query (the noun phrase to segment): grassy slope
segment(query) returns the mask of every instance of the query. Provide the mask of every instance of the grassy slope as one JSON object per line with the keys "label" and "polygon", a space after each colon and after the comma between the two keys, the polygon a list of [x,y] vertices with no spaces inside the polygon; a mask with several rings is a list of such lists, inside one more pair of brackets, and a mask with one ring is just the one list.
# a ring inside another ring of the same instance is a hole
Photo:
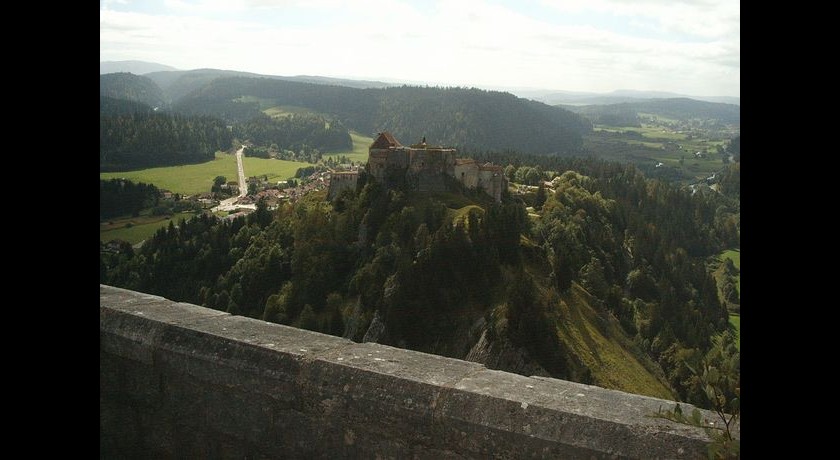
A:
{"label": "grassy slope", "polygon": [[[352,146],[352,150],[340,150],[333,152],[328,152],[323,155],[324,160],[330,157],[335,157],[337,160],[342,154],[355,163],[366,163],[368,159],[368,149],[375,139],[363,135],[354,131],[350,131]],[[274,105],[261,110],[267,115],[273,118],[286,117],[297,114],[311,114],[323,116],[329,119],[329,116],[307,108],[287,105]],[[261,108],[265,107],[266,100],[251,98],[260,103]]]}
{"label": "grassy slope", "polygon": [[558,335],[562,343],[590,369],[596,385],[633,393],[669,399],[673,399],[674,395],[662,381],[664,376],[658,377],[654,374],[661,373],[652,362],[645,363],[641,353],[633,353],[634,346],[631,340],[625,335],[616,321],[607,315],[601,315],[594,305],[594,299],[579,285],[573,284],[572,288],[561,296],[561,301],[558,307]]}
{"label": "grassy slope", "polygon": [[325,160],[329,157],[335,157],[337,160],[339,156],[344,155],[351,161],[355,163],[366,163],[368,159],[368,149],[374,140],[372,138],[364,136],[351,130],[350,134],[353,143],[353,147],[351,151],[346,151],[330,152],[324,155],[323,156]]}
{"label": "grassy slope", "polygon": [[[168,225],[170,221],[166,216],[140,216],[135,218],[128,217],[124,218],[112,219],[106,223],[100,223],[100,241],[107,241],[118,239],[126,241],[132,244],[138,243],[152,236],[158,229]],[[172,216],[171,220],[176,224],[182,219],[189,219],[195,215],[192,213],[179,213]],[[124,228],[127,223],[133,224],[130,228]]]}
{"label": "grassy slope", "polygon": [[735,329],[736,333],[736,347],[740,352],[740,314],[730,313],[729,317],[729,321]]}
{"label": "grassy slope", "polygon": [[[213,179],[217,176],[224,176],[230,181],[238,181],[236,159],[234,155],[217,152],[214,160],[199,164],[152,168],[134,171],[104,173],[100,173],[100,179],[124,178],[137,182],[151,183],[160,188],[187,195],[192,195],[204,192],[209,192]],[[269,179],[283,180],[293,177],[297,169],[309,165],[308,163],[255,158],[244,158],[244,167],[246,176],[257,176],[268,175]]]}

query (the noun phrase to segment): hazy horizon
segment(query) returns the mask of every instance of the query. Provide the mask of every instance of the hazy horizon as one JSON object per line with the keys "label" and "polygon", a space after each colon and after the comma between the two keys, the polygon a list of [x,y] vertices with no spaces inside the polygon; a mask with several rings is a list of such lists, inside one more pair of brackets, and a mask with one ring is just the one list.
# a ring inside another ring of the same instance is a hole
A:
{"label": "hazy horizon", "polygon": [[386,0],[193,0],[156,0],[150,1],[100,0],[100,61],[137,60],[162,64],[182,70],[210,68],[286,76],[305,75],[411,84],[605,93],[619,90],[654,91],[706,97],[740,97],[740,4],[718,0],[667,1],[663,0],[480,1],[430,2]]}

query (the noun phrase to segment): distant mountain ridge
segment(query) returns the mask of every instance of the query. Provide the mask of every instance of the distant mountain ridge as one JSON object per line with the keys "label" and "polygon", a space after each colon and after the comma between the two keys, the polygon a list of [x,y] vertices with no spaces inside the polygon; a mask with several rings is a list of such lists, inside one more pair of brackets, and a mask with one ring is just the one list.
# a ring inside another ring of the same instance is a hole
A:
{"label": "distant mountain ridge", "polygon": [[645,99],[614,104],[602,104],[577,106],[567,105],[562,107],[593,119],[619,115],[627,118],[628,114],[636,116],[640,113],[649,113],[664,117],[685,121],[692,119],[715,119],[725,124],[740,125],[740,105],[700,101],[688,98],[666,98],[664,99]]}
{"label": "distant mountain ridge", "polygon": [[172,101],[176,101],[190,93],[208,84],[217,78],[234,77],[258,78],[325,85],[333,85],[354,88],[384,88],[392,85],[383,82],[363,80],[353,80],[314,76],[287,76],[265,75],[247,72],[215,69],[196,69],[185,71],[171,71],[153,72],[145,75],[156,83]]}
{"label": "distant mountain ridge", "polygon": [[[184,75],[191,75],[190,79],[203,80],[198,76],[240,76],[278,79],[282,80],[363,88],[381,88],[393,86],[441,86],[439,85],[423,85],[422,82],[381,81],[305,75],[287,76],[260,74],[250,72],[204,68],[205,69],[179,70],[170,66],[151,62],[131,60],[132,61],[100,61],[100,74],[120,72],[129,72],[138,75],[145,75],[152,79],[167,93],[171,84]],[[531,99],[551,105],[580,105],[613,104],[628,102],[636,102],[645,99],[688,98],[701,101],[740,105],[740,97],[722,96],[697,96],[661,91],[617,90],[607,93],[584,92],[544,89],[528,89],[504,87],[487,87],[482,89],[507,92],[523,98]],[[197,88],[192,86],[189,92],[176,91],[177,96],[182,96]],[[204,78],[203,84],[210,82]],[[174,100],[179,97],[170,97]]]}
{"label": "distant mountain ridge", "polygon": [[100,75],[112,73],[127,72],[137,75],[143,75],[151,72],[166,71],[174,71],[178,69],[167,65],[145,61],[133,60],[127,60],[123,61],[100,61]]}
{"label": "distant mountain ridge", "polygon": [[543,90],[512,90],[514,94],[539,101],[551,105],[604,105],[639,102],[656,99],[686,98],[706,102],[731,104],[740,106],[740,97],[719,96],[705,97],[666,92],[655,91],[618,90],[608,93],[601,93]]}

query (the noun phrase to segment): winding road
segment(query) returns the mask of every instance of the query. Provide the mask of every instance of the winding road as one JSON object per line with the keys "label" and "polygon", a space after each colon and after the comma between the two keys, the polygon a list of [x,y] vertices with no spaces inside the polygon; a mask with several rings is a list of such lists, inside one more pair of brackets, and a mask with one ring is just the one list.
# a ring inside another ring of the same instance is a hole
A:
{"label": "winding road", "polygon": [[247,195],[247,187],[246,176],[245,176],[243,163],[244,146],[243,145],[236,153],[239,184],[239,196],[229,198],[220,202],[219,205],[210,210],[214,212],[219,211],[231,211],[240,208],[248,208],[255,209],[255,205],[235,205],[238,199]]}
{"label": "winding road", "polygon": [[243,159],[244,150],[245,146],[243,145],[236,153],[237,164],[239,180],[239,191],[240,189],[239,197],[245,197],[247,194],[247,188],[246,177],[244,172]]}

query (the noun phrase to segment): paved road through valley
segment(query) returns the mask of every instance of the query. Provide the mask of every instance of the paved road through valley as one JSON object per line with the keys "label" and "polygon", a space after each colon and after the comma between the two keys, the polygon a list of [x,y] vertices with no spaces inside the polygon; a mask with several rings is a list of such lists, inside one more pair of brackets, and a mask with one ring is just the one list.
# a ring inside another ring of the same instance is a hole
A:
{"label": "paved road through valley", "polygon": [[239,180],[239,191],[240,189],[239,197],[245,197],[247,194],[247,186],[243,163],[244,145],[236,152],[237,165]]}
{"label": "paved road through valley", "polygon": [[240,207],[254,208],[254,205],[234,205],[238,199],[247,195],[247,186],[243,163],[244,147],[243,145],[236,153],[237,164],[239,184],[239,196],[229,198],[220,202],[221,203],[210,211],[230,211]]}

